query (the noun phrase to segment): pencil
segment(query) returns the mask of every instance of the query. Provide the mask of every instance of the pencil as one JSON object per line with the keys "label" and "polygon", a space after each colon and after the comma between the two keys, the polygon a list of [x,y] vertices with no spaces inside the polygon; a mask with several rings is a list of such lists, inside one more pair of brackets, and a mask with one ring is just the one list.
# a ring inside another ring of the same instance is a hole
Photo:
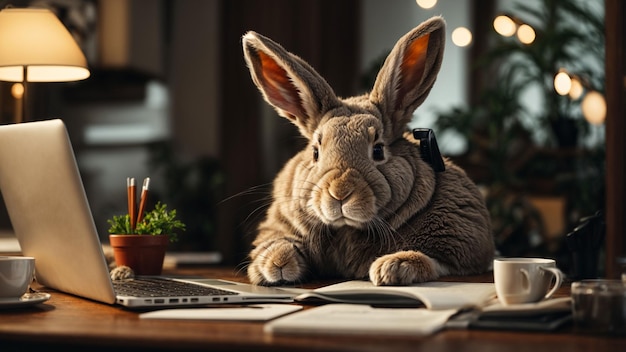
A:
{"label": "pencil", "polygon": [[149,189],[150,178],[148,177],[144,179],[140,198],[139,211],[138,211],[136,223],[142,222],[141,221],[144,213],[148,195]]}
{"label": "pencil", "polygon": [[130,221],[130,230],[131,234],[134,233],[135,225],[136,197],[136,193],[135,178],[127,178],[128,198],[128,210]]}

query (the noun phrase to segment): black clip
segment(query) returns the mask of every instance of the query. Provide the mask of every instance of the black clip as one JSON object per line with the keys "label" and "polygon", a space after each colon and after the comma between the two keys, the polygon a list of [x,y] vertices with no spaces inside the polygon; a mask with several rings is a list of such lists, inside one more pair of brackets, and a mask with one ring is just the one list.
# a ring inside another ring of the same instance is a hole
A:
{"label": "black clip", "polygon": [[435,135],[432,129],[424,128],[417,128],[412,130],[414,138],[420,141],[420,148],[422,159],[432,166],[435,172],[441,172],[445,171],[445,165],[442,157],[439,150]]}

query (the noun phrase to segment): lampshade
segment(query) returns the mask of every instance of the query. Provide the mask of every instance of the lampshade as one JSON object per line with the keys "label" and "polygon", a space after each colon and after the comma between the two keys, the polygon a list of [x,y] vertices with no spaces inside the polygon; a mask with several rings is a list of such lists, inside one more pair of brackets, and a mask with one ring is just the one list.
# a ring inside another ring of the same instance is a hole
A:
{"label": "lampshade", "polygon": [[86,58],[70,33],[56,16],[50,11],[46,9],[26,8],[7,8],[0,11],[0,80],[15,82],[57,82],[83,80],[89,77]]}

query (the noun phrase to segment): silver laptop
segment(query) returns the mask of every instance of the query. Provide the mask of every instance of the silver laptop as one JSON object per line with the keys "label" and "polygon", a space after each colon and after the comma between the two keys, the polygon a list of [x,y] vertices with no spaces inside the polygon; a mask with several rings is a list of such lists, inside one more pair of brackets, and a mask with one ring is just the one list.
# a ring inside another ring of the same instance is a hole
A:
{"label": "silver laptop", "polygon": [[86,196],[66,127],[60,119],[50,120],[0,126],[0,187],[14,231],[24,255],[36,258],[36,281],[45,286],[64,292],[105,303],[122,305],[131,308],[163,307],[245,302],[292,302],[295,294],[286,290],[215,279],[186,280],[158,277],[165,284],[193,284],[197,291],[173,295],[178,288],[147,296],[136,296],[129,294],[117,294],[109,275],[108,268]]}

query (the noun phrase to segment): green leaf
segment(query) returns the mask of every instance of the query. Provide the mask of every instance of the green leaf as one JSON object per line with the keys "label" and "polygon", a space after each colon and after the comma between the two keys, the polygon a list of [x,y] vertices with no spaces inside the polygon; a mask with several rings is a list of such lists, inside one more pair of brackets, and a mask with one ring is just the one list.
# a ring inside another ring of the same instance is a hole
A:
{"label": "green leaf", "polygon": [[113,217],[107,221],[112,226],[108,229],[110,234],[123,234],[156,235],[168,235],[170,242],[174,242],[178,241],[178,235],[175,230],[185,231],[186,225],[177,218],[177,213],[175,209],[170,211],[167,210],[167,205],[160,202],[158,202],[153,210],[146,212],[141,221],[137,223],[134,231],[131,231],[130,224],[130,219],[128,214]]}

